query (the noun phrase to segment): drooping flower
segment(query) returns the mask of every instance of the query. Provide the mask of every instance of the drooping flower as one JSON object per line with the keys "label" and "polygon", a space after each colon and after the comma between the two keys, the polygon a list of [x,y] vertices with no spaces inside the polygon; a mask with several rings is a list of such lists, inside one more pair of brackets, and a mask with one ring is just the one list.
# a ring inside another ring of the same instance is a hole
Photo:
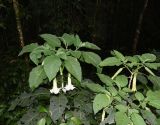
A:
{"label": "drooping flower", "polygon": [[63,88],[67,91],[72,90],[75,88],[72,84],[71,81],[71,75],[72,74],[68,73],[68,82],[66,86]]}
{"label": "drooping flower", "polygon": [[57,85],[57,81],[55,77],[53,81],[53,86],[51,90],[50,91],[51,93],[58,94],[59,93],[61,88],[58,88]]}
{"label": "drooping flower", "polygon": [[64,83],[62,81],[61,88],[64,93],[66,93],[66,90],[64,86]]}

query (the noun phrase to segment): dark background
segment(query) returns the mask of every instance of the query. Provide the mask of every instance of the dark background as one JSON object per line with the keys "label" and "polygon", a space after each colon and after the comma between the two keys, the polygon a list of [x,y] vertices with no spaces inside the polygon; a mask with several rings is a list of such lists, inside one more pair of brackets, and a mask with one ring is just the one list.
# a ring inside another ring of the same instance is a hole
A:
{"label": "dark background", "polygon": [[[145,0],[20,0],[19,2],[20,16],[24,38],[25,44],[28,44],[32,42],[39,42],[38,35],[42,33],[50,33],[62,36],[61,35],[65,32],[70,33],[78,33],[83,41],[87,40],[96,44],[102,48],[101,53],[108,53],[111,49],[116,49],[123,52],[131,53],[136,30],[138,25],[139,17],[142,11],[144,6]],[[160,15],[159,0],[149,0],[148,5],[143,15],[143,18],[141,26],[141,32],[139,36],[137,48],[137,53],[152,51],[154,49],[159,49],[160,31]],[[9,50],[12,48],[16,47],[17,54],[21,48],[19,45],[19,39],[17,31],[16,26],[15,16],[13,8],[12,1],[8,0],[1,0],[0,13],[0,40],[1,44],[0,49],[1,53]]]}

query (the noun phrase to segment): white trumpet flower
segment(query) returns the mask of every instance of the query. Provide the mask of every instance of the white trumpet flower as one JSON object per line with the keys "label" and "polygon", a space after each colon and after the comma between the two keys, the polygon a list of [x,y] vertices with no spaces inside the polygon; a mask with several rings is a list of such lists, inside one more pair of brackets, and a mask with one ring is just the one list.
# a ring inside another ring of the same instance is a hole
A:
{"label": "white trumpet flower", "polygon": [[63,92],[66,93],[66,90],[64,86],[64,85],[63,81],[61,87]]}
{"label": "white trumpet flower", "polygon": [[71,81],[71,76],[69,72],[68,75],[68,82],[66,86],[63,88],[67,91],[72,90],[75,88],[72,84]]}
{"label": "white trumpet flower", "polygon": [[58,94],[59,93],[61,88],[58,88],[57,86],[57,82],[56,77],[53,81],[53,86],[51,90],[50,91],[51,93]]}

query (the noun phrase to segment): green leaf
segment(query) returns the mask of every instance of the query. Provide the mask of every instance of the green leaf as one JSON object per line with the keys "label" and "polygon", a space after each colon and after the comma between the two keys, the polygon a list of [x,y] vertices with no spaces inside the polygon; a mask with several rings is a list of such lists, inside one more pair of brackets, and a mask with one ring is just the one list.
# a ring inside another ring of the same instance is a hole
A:
{"label": "green leaf", "polygon": [[61,38],[64,44],[68,46],[72,45],[74,43],[75,39],[73,34],[70,34],[64,33],[62,37]]}
{"label": "green leaf", "polygon": [[30,88],[34,89],[38,87],[43,81],[46,77],[46,75],[42,66],[38,66],[34,68],[33,68],[31,72],[30,71],[29,80],[29,84]]}
{"label": "green leaf", "polygon": [[160,67],[160,63],[145,63],[145,67],[146,66],[151,69],[158,70],[156,69]]}
{"label": "green leaf", "polygon": [[126,113],[122,112],[116,112],[115,117],[116,125],[127,125],[132,122],[131,121],[129,118],[130,117],[127,117]]}
{"label": "green leaf", "polygon": [[115,50],[113,50],[115,56],[122,61],[125,61],[125,58],[123,54]]}
{"label": "green leaf", "polygon": [[129,62],[137,64],[135,63],[138,63],[140,61],[137,55],[133,55],[135,56],[125,56],[125,57]]}
{"label": "green leaf", "polygon": [[118,105],[116,105],[115,108],[117,109],[122,113],[123,111],[123,113],[127,112],[128,108],[128,106],[120,104]]}
{"label": "green leaf", "polygon": [[75,39],[76,39],[74,42],[75,47],[80,47],[82,45],[82,41],[80,39],[78,35],[75,35]]}
{"label": "green leaf", "polygon": [[110,92],[112,96],[116,96],[118,93],[118,92],[114,86],[111,86],[107,88],[109,92]]}
{"label": "green leaf", "polygon": [[95,53],[91,52],[82,52],[82,56],[83,56],[85,62],[91,64],[96,67],[98,66],[98,65],[101,61],[101,60],[100,56]]}
{"label": "green leaf", "polygon": [[92,83],[82,83],[84,87],[86,87],[90,89],[92,91],[98,93],[109,93],[105,88],[98,84]]}
{"label": "green leaf", "polygon": [[116,110],[113,108],[108,108],[107,111],[107,117],[102,121],[101,121],[100,125],[109,125],[107,124],[111,125],[115,123],[115,116]]}
{"label": "green leaf", "polygon": [[[134,113],[138,114],[139,112],[139,110],[132,108],[134,109],[129,108],[128,110],[128,114],[129,116]],[[134,105],[133,104],[133,106],[134,106]]]}
{"label": "green leaf", "polygon": [[138,74],[137,76],[137,80],[141,83],[143,84],[147,84],[148,82],[147,78],[143,75],[142,74]]}
{"label": "green leaf", "polygon": [[100,50],[100,48],[96,45],[92,43],[88,42],[83,42],[82,46],[80,47],[83,47],[96,50]]}
{"label": "green leaf", "polygon": [[99,94],[97,95],[96,95],[95,99],[94,97],[93,106],[94,114],[98,113],[97,112],[110,105],[111,101],[110,97],[108,95],[104,94]]}
{"label": "green leaf", "polygon": [[99,65],[102,66],[118,66],[122,64],[122,62],[120,61],[121,60],[115,57],[109,57],[107,58],[100,63]]}
{"label": "green leaf", "polygon": [[128,83],[128,78],[124,75],[119,75],[114,79],[116,80],[114,80],[117,85],[121,87],[125,87]]}
{"label": "green leaf", "polygon": [[43,34],[39,36],[44,39],[52,48],[59,47],[61,46],[61,42],[57,36],[50,34]]}
{"label": "green leaf", "polygon": [[148,91],[146,95],[147,95],[147,100],[149,101],[148,104],[158,109],[160,109],[160,91]]}
{"label": "green leaf", "polygon": [[143,62],[152,62],[156,61],[156,56],[154,54],[146,53],[144,55],[143,53],[140,57],[139,55],[139,59]]}
{"label": "green leaf", "polygon": [[[74,117],[76,117],[80,119],[83,124],[84,125],[89,125],[89,122],[87,118],[86,119],[86,115],[83,111],[79,110],[74,110],[73,115],[74,113]],[[70,124],[69,123],[69,125],[70,125]],[[74,124],[73,123],[73,125],[74,125]]]}
{"label": "green leaf", "polygon": [[31,52],[36,48],[38,47],[38,44],[36,43],[31,43],[31,44],[24,46],[22,50],[21,51],[18,56],[20,56],[24,54],[24,53]]}
{"label": "green leaf", "polygon": [[44,114],[37,112],[37,110],[35,109],[29,109],[22,117],[17,123],[17,125],[22,125],[23,122],[23,125],[36,125],[39,120],[44,117]]}
{"label": "green leaf", "polygon": [[145,121],[144,120],[139,114],[135,113],[134,112],[131,116],[131,119],[134,124],[135,125],[146,125]]}
{"label": "green leaf", "polygon": [[149,75],[148,78],[153,84],[155,90],[156,90],[160,89],[160,77],[159,76],[155,76]]}
{"label": "green leaf", "polygon": [[76,58],[69,56],[68,55],[67,60],[64,61],[64,64],[66,68],[68,71],[69,72],[79,81],[81,81],[82,77],[82,73],[80,64]]}
{"label": "green leaf", "polygon": [[144,97],[142,93],[138,92],[137,93],[136,91],[135,96],[138,101],[140,101],[144,100]]}
{"label": "green leaf", "polygon": [[107,86],[113,86],[114,81],[108,76],[106,75],[97,73],[98,76],[101,81]]}
{"label": "green leaf", "polygon": [[40,46],[36,48],[30,53],[29,57],[30,55],[30,58],[32,61],[33,62],[37,65],[40,63],[40,58],[42,57],[42,53],[44,50],[43,46]]}
{"label": "green leaf", "polygon": [[45,125],[46,121],[46,120],[47,119],[43,118],[39,120],[37,124],[38,125]]}
{"label": "green leaf", "polygon": [[150,123],[148,124],[155,125],[156,125],[156,118],[155,113],[154,115],[151,111],[147,110],[142,110],[141,112],[144,119],[148,122]]}
{"label": "green leaf", "polygon": [[46,74],[49,79],[50,82],[56,75],[59,70],[62,63],[60,59],[59,58],[59,57],[52,55],[53,56],[49,56],[44,59],[44,70]]}
{"label": "green leaf", "polygon": [[67,58],[66,52],[63,48],[59,48],[56,53],[57,56],[62,59],[66,60]]}
{"label": "green leaf", "polygon": [[81,51],[71,51],[71,55],[76,58],[79,59],[81,56]]}
{"label": "green leaf", "polygon": [[72,122],[73,120],[74,125],[82,125],[81,121],[79,121],[81,120],[76,117],[72,117],[71,120]]}
{"label": "green leaf", "polygon": [[65,109],[67,106],[68,101],[66,97],[67,96],[61,95],[57,96],[52,96],[50,100],[50,104],[49,109],[51,114],[51,118],[54,122],[60,118],[61,118],[63,114]]}

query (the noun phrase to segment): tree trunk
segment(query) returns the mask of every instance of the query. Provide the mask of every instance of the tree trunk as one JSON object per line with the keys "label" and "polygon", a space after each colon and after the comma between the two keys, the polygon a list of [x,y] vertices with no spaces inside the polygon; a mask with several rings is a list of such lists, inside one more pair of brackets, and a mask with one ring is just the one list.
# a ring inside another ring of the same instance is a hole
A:
{"label": "tree trunk", "polygon": [[20,47],[22,47],[23,48],[25,44],[24,41],[22,29],[21,22],[19,14],[19,5],[18,7],[19,3],[18,5],[18,0],[13,0],[13,6],[15,14],[16,19],[17,29],[19,37]]}
{"label": "tree trunk", "polygon": [[144,14],[148,4],[148,0],[145,0],[143,8],[139,16],[138,24],[136,30],[134,37],[132,49],[133,54],[136,54],[137,50],[138,43],[139,41],[139,37],[142,24]]}

